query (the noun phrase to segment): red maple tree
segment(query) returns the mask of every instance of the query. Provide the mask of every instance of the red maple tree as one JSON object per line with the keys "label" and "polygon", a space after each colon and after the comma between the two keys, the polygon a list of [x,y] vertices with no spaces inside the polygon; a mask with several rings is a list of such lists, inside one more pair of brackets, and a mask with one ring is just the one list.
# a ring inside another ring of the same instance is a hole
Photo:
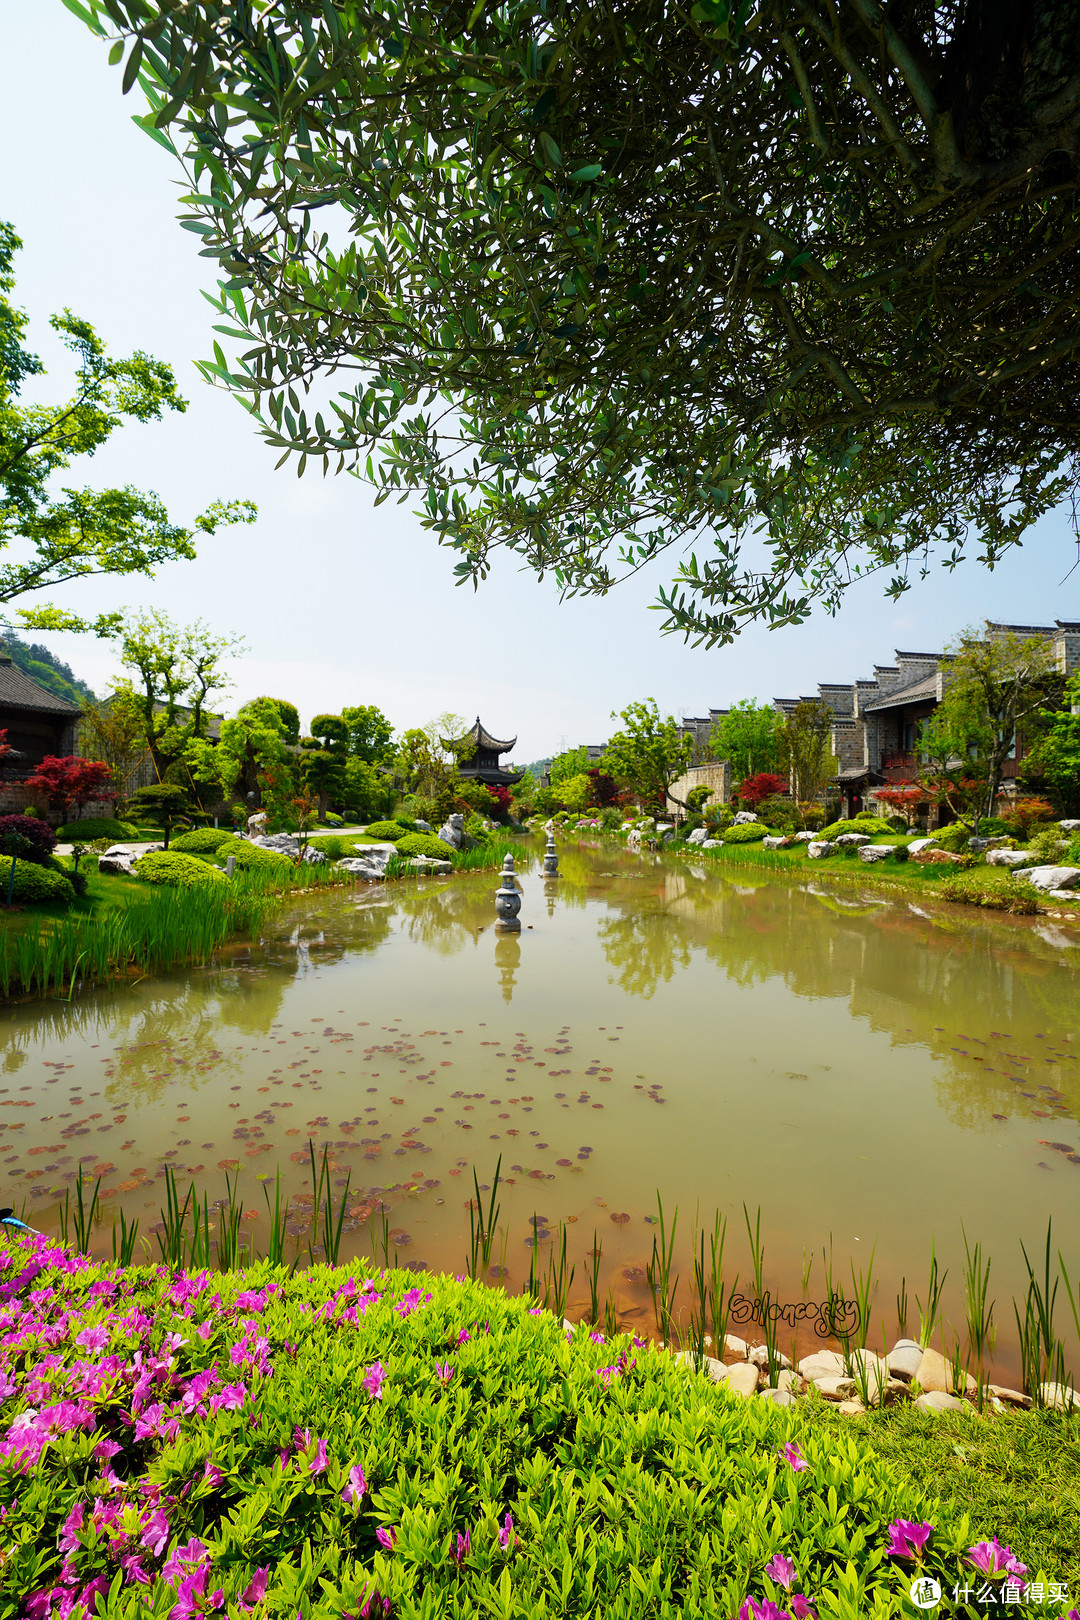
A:
{"label": "red maple tree", "polygon": [[738,788],[740,802],[752,809],[763,800],[788,791],[789,784],[786,778],[774,773],[761,772],[743,779]]}
{"label": "red maple tree", "polygon": [[81,808],[92,799],[115,800],[117,796],[110,769],[105,763],[76,756],[46,756],[25,785],[46,795],[51,809],[66,816],[73,804]]}

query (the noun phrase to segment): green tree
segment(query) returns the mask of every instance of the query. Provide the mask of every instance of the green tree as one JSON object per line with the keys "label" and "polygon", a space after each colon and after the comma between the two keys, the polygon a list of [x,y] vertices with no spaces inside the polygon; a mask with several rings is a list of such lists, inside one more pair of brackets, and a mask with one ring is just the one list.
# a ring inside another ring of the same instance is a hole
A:
{"label": "green tree", "polygon": [[980,818],[993,816],[1007,760],[1014,755],[1026,723],[1037,721],[1051,693],[1059,693],[1062,683],[1055,670],[1050,647],[1044,638],[985,630],[966,630],[950,648],[942,702],[919,730],[920,784],[977,833]]}
{"label": "green tree", "polygon": [[123,612],[112,635],[120,643],[120,661],[135,677],[120,684],[110,702],[137,708],[141,719],[143,741],[153,760],[159,780],[180,763],[193,743],[205,740],[210,716],[206,705],[215,693],[224,691],[232,684],[221,663],[224,658],[244,651],[243,639],[235,636],[214,637],[200,620],[188,626],[178,626],[157,609],[135,614]]}
{"label": "green tree", "polygon": [[833,711],[822,700],[810,700],[799,703],[791,714],[785,717],[780,731],[780,764],[788,771],[792,796],[802,813],[805,825],[807,810],[816,802],[838,770],[838,763],[830,750]]}
{"label": "green tree", "polygon": [[260,795],[264,778],[270,773],[286,795],[293,791],[293,766],[291,749],[298,743],[299,721],[296,709],[285,701],[263,696],[242,705],[235,716],[222,722],[217,745],[205,739],[191,739],[185,750],[185,759],[197,786],[225,801],[237,793],[252,804]]}
{"label": "green tree", "polygon": [[733,778],[737,781],[764,771],[774,771],[779,767],[781,755],[781,717],[771,704],[759,704],[753,699],[745,699],[734,704],[712,729],[711,748],[716,757],[730,761]]}
{"label": "green tree", "polygon": [[344,707],[341,713],[349,732],[348,749],[350,756],[373,766],[382,765],[393,757],[393,730],[385,715],[375,705]]}
{"label": "green tree", "polygon": [[423,727],[410,729],[402,734],[395,756],[395,766],[408,792],[436,801],[445,796],[456,773],[456,760],[446,741],[463,737],[466,722],[460,715],[448,712],[434,718]]}
{"label": "green tree", "polygon": [[344,801],[349,813],[366,822],[385,816],[392,810],[396,795],[390,777],[365,760],[350,754],[345,763]]}
{"label": "green tree", "polygon": [[[24,379],[44,373],[41,361],[22,346],[27,317],[8,300],[14,285],[12,260],[21,243],[10,226],[0,221],[0,551],[17,544],[23,560],[0,564],[0,603],[14,603],[35,592],[97,574],[151,574],[163,562],[196,556],[192,531],[172,524],[157,495],[132,488],[97,490],[53,487],[76,457],[93,455],[127,419],[140,422],[159,421],[164,410],[185,411],[170,367],[139,351],[126,359],[110,359],[93,328],[67,310],[49,323],[77,358],[75,393],[59,405],[22,405],[18,397]],[[46,605],[14,610],[23,623],[45,630],[116,630],[118,615],[104,614],[91,624],[70,611]],[[195,528],[212,535],[221,524],[254,521],[257,509],[249,502],[215,503],[195,520]]]}
{"label": "green tree", "polygon": [[182,785],[163,782],[158,782],[140,787],[131,795],[130,803],[136,815],[152,817],[159,821],[164,831],[164,848],[168,849],[172,825],[184,814],[189,802],[189,793]]}
{"label": "green tree", "polygon": [[[150,103],[143,127],[182,158],[190,185],[183,222],[222,267],[218,331],[238,346],[231,362],[218,344],[204,375],[242,397],[280,454],[373,478],[380,499],[421,491],[425,523],[458,553],[460,579],[482,580],[500,546],[567,592],[605,593],[670,547],[683,555],[659,600],[667,626],[710,643],[728,641],[747,620],[796,623],[868,571],[885,570],[895,596],[935,549],[953,566],[971,534],[990,566],[1078,479],[1075,166],[1080,40],[1064,0],[1013,5],[884,5],[878,0],[704,0],[692,7],[513,0],[477,8],[468,0],[374,0],[366,7],[287,0],[237,11],[214,0],[66,0],[99,33],[128,40],[124,88],[140,80]],[[313,404],[332,374],[333,411]],[[323,206],[343,229],[320,230]]]}
{"label": "green tree", "polygon": [[298,762],[304,786],[316,799],[319,821],[324,823],[331,799],[339,803],[346,784],[346,767],[349,746],[350,728],[341,715],[319,714],[311,722],[312,736],[301,737]]}
{"label": "green tree", "polygon": [[591,763],[587,747],[583,746],[557,754],[552,760],[548,772],[549,781],[552,787],[556,787],[574,777],[586,773]]}
{"label": "green tree", "polygon": [[685,801],[670,794],[671,784],[684,773],[693,758],[693,738],[683,732],[673,716],[661,718],[655,699],[636,702],[612,717],[623,721],[623,728],[610,738],[605,749],[604,762],[606,770],[638,797],[642,804],[664,810],[669,799],[686,809]]}
{"label": "green tree", "polygon": [[1061,707],[1043,711],[1041,716],[1045,730],[1030,765],[1051,785],[1063,813],[1070,818],[1080,815],[1080,671],[1067,681]]}
{"label": "green tree", "polygon": [[593,795],[593,783],[589,776],[583,773],[562,778],[553,788],[556,799],[562,808],[572,812],[581,812],[591,803]]}

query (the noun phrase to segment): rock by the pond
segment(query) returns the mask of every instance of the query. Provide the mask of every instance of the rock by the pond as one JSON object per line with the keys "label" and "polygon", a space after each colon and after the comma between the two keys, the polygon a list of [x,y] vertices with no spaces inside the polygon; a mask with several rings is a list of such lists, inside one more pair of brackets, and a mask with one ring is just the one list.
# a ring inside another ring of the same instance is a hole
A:
{"label": "rock by the pond", "polygon": [[781,1370],[776,1377],[774,1387],[783,1392],[799,1393],[802,1387],[803,1381],[795,1370],[789,1367]]}
{"label": "rock by the pond", "polygon": [[437,836],[452,847],[458,849],[463,848],[464,838],[464,816],[460,813],[453,813],[448,816],[447,820],[439,830]]}
{"label": "rock by the pond", "polygon": [[960,1411],[965,1410],[965,1403],[947,1392],[934,1390],[918,1396],[914,1404],[919,1409],[934,1413],[940,1413],[946,1411]]}
{"label": "rock by the pond", "polygon": [[897,1341],[886,1358],[889,1375],[910,1380],[915,1377],[922,1359],[923,1349],[915,1340],[902,1339]]}
{"label": "rock by the pond", "polygon": [[795,842],[804,843],[814,842],[817,838],[817,834],[811,831],[799,831],[794,836]]}
{"label": "rock by the pond", "polygon": [[864,1415],[867,1409],[859,1399],[851,1399],[840,1402],[837,1409],[840,1414],[845,1416]]}
{"label": "rock by the pond", "polygon": [[999,848],[989,849],[986,855],[986,863],[993,866],[1012,867],[1022,866],[1025,862],[1031,859],[1030,855],[1024,851]]}
{"label": "rock by the pond", "polygon": [[708,830],[703,826],[693,829],[688,836],[686,842],[695,845],[704,843],[708,837]]}
{"label": "rock by the pond", "polygon": [[268,824],[268,815],[267,811],[255,812],[247,818],[247,829],[249,836],[261,836],[265,834]]}
{"label": "rock by the pond", "polygon": [[1080,819],[1062,819],[1058,824],[1063,831],[1069,832],[1080,831]]}
{"label": "rock by the pond", "polygon": [[807,854],[810,859],[819,859],[826,858],[833,853],[835,846],[831,841],[807,841]]}
{"label": "rock by the pond", "polygon": [[852,832],[838,835],[834,842],[839,846],[850,847],[862,847],[872,843],[872,838],[868,835]]}
{"label": "rock by the pond", "polygon": [[107,853],[97,856],[97,869],[100,874],[107,875],[133,875],[135,870],[135,862],[133,858],[125,854],[111,854]]}
{"label": "rock by the pond", "polygon": [[727,1374],[724,1380],[725,1386],[741,1396],[748,1398],[756,1393],[759,1385],[759,1369],[752,1361],[737,1363],[727,1368]]}
{"label": "rock by the pond", "polygon": [[849,1376],[841,1375],[816,1377],[811,1381],[813,1386],[825,1399],[839,1401],[856,1398],[858,1394],[857,1382]]}
{"label": "rock by the pond", "polygon": [[895,854],[900,846],[894,845],[876,845],[868,844],[859,849],[859,860],[871,864],[885,859]]}
{"label": "rock by the pond", "polygon": [[1052,1382],[1040,1384],[1040,1395],[1044,1406],[1052,1410],[1062,1411],[1080,1409],[1080,1394],[1074,1389],[1070,1390],[1067,1386]]}
{"label": "rock by the pond", "polygon": [[329,858],[324,851],[312,847],[309,845],[305,847],[303,858],[304,863],[309,865],[326,864]]}
{"label": "rock by the pond", "polygon": [[[766,1345],[758,1344],[749,1349],[747,1353],[748,1359],[760,1369],[766,1370],[768,1366],[768,1350]],[[774,1350],[774,1360],[777,1366],[783,1369],[789,1369],[792,1365],[790,1360],[780,1350]]]}
{"label": "rock by the pond", "polygon": [[843,1355],[829,1350],[820,1350],[802,1358],[798,1364],[798,1373],[809,1382],[821,1377],[845,1375],[845,1363]]}
{"label": "rock by the pond", "polygon": [[1028,882],[1038,889],[1047,892],[1054,890],[1069,890],[1075,887],[1080,880],[1080,868],[1067,866],[1037,866],[1018,873],[1022,880]]}
{"label": "rock by the pond", "polygon": [[433,831],[431,824],[422,819],[417,819],[415,823],[416,830],[423,833],[431,834]]}
{"label": "rock by the pond", "polygon": [[722,1361],[713,1357],[705,1356],[699,1365],[696,1355],[689,1351],[683,1350],[674,1353],[674,1359],[684,1366],[704,1372],[712,1381],[718,1383],[726,1381],[728,1373],[728,1369]]}
{"label": "rock by the pond", "polygon": [[[923,1352],[915,1378],[923,1391],[957,1393],[957,1387],[953,1379],[952,1366],[940,1352],[928,1347]],[[965,1371],[962,1375],[962,1389],[972,1393],[976,1387],[976,1381]]]}
{"label": "rock by the pond", "polygon": [[756,812],[746,810],[735,813],[733,823],[734,825],[755,824],[758,819]]}
{"label": "rock by the pond", "polygon": [[762,847],[768,849],[781,849],[790,847],[794,840],[785,835],[766,835],[762,840]]}
{"label": "rock by the pond", "polygon": [[1032,1398],[1024,1393],[1005,1386],[990,1384],[988,1388],[990,1394],[1005,1404],[1017,1406],[1029,1410],[1033,1404]]}
{"label": "rock by the pond", "polygon": [[1047,891],[1047,898],[1062,901],[1070,901],[1075,902],[1080,900],[1080,889],[1054,889]]}
{"label": "rock by the pond", "polygon": [[922,849],[914,858],[919,864],[960,864],[964,858],[959,854],[934,847]]}
{"label": "rock by the pond", "polygon": [[748,1347],[745,1340],[736,1335],[725,1333],[724,1338],[724,1353],[734,1355],[746,1360]]}
{"label": "rock by the pond", "polygon": [[443,875],[452,872],[453,867],[451,862],[428,856],[420,856],[408,860],[406,864],[406,870],[419,875]]}
{"label": "rock by the pond", "polygon": [[919,838],[911,841],[908,846],[909,852],[909,856],[913,858],[917,856],[927,849],[936,846],[937,840],[930,836]]}
{"label": "rock by the pond", "polygon": [[249,842],[255,846],[286,854],[295,859],[299,854],[299,840],[297,836],[289,833],[277,833],[272,835],[259,834],[250,837]]}
{"label": "rock by the pond", "polygon": [[789,1390],[775,1387],[769,1387],[760,1392],[761,1398],[770,1401],[775,1405],[783,1407],[794,1406],[796,1402],[796,1395]]}
{"label": "rock by the pond", "polygon": [[[705,839],[700,847],[704,849],[713,849],[723,847],[723,839]],[[630,834],[632,839],[635,835]]]}
{"label": "rock by the pond", "polygon": [[334,863],[338,868],[349,873],[353,876],[372,881],[382,881],[385,876],[385,862],[379,863],[358,858],[345,858]]}

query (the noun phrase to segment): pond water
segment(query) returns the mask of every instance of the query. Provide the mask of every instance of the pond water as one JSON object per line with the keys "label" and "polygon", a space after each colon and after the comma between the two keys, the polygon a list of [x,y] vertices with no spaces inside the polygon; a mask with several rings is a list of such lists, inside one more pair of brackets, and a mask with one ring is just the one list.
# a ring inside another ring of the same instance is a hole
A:
{"label": "pond water", "polygon": [[[873,1264],[875,1341],[896,1331],[896,1291],[924,1297],[932,1241],[949,1272],[947,1314],[962,1325],[962,1228],[991,1255],[1000,1337],[995,1366],[1014,1376],[1012,1300],[1026,1281],[1019,1240],[1040,1254],[1049,1217],[1074,1281],[1080,1271],[1080,935],[1052,925],[900,899],[601,846],[566,846],[556,883],[524,870],[521,937],[495,935],[491,874],[307,896],[274,921],[259,942],[231,947],[214,965],[108,992],[5,1008],[0,1103],[0,1200],[55,1228],[58,1201],[77,1173],[101,1177],[107,1220],[97,1236],[104,1254],[119,1204],[152,1235],[166,1163],[216,1198],[236,1167],[256,1248],[261,1246],[262,1183],[280,1167],[286,1192],[310,1197],[307,1141],[328,1145],[338,1191],[351,1173],[345,1252],[369,1252],[370,1217],[385,1208],[397,1262],[463,1270],[473,1166],[486,1187],[501,1155],[501,1235],[495,1254],[514,1290],[527,1280],[534,1215],[541,1216],[540,1245],[565,1220],[575,1277],[571,1315],[588,1303],[587,1252],[600,1239],[602,1292],[610,1289],[624,1325],[652,1325],[651,1297],[644,1283],[660,1191],[668,1221],[678,1206],[677,1270],[688,1276],[693,1225],[728,1217],[727,1270],[751,1281],[743,1205],[761,1213],[766,1283],[781,1301],[806,1298],[824,1299],[824,1250],[841,1282]],[[306,1208],[299,1203],[292,1235],[306,1247]]]}

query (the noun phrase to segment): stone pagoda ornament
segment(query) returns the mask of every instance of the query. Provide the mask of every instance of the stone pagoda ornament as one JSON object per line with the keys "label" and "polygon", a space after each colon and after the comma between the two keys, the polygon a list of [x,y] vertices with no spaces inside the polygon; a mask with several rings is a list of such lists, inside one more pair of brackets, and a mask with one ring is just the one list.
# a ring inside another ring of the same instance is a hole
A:
{"label": "stone pagoda ornament", "polygon": [[558,878],[558,863],[553,826],[549,823],[547,829],[547,841],[542,870],[544,878]]}
{"label": "stone pagoda ornament", "polygon": [[514,866],[514,856],[510,852],[504,858],[501,887],[495,893],[495,906],[497,917],[494,927],[497,933],[520,933],[521,927],[518,915],[521,905],[521,895],[517,887]]}

